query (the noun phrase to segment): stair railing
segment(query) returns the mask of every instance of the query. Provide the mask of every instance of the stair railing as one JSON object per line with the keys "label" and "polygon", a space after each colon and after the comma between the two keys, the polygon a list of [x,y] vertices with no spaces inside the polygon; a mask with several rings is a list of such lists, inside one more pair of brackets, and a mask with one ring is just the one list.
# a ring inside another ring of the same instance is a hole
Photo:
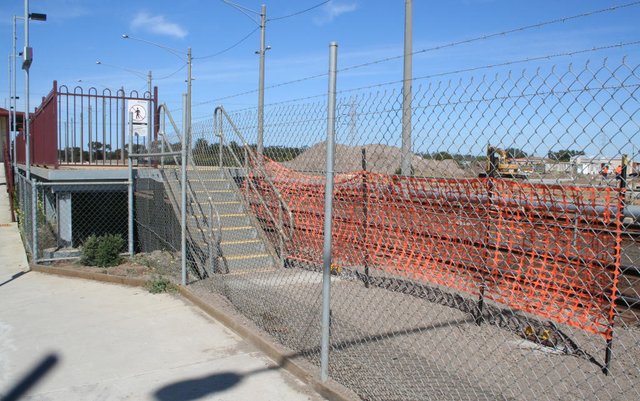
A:
{"label": "stair railing", "polygon": [[[288,205],[282,197],[280,192],[264,169],[264,162],[249,145],[242,134],[226,111],[221,105],[214,109],[214,130],[219,126],[221,132],[222,119],[225,118],[242,144],[244,149],[244,159],[245,163],[250,157],[254,167],[258,170],[275,195],[278,203],[278,217],[274,216],[264,198],[254,182],[249,177],[245,180],[250,188],[266,211],[272,223],[278,232],[278,246],[281,258],[284,258],[285,244],[292,240],[294,231],[294,222],[293,215]],[[223,133],[216,134],[220,139],[219,152],[220,150],[220,165],[222,165],[222,149],[225,143]],[[229,145],[228,149],[235,161],[239,166],[243,165],[235,151]],[[285,230],[285,224],[288,228],[288,234]],[[248,167],[245,168],[248,173]]]}
{"label": "stair railing", "polygon": [[[216,257],[213,253],[214,247],[218,256],[222,259],[224,266],[224,272],[228,272],[228,266],[223,254],[221,245],[222,239],[222,226],[219,212],[214,203],[211,195],[202,178],[199,171],[193,161],[193,156],[191,152],[191,148],[188,144],[187,154],[188,164],[196,174],[196,181],[200,182],[202,187],[205,191],[209,208],[209,214],[205,213],[191,185],[190,180],[187,180],[187,187],[189,194],[194,201],[201,216],[208,216],[207,224],[208,229],[206,233],[199,227],[203,235],[207,240],[209,247],[209,257],[210,263],[215,264],[212,271],[218,271]],[[159,132],[161,139],[161,145],[164,150],[165,143],[171,153],[173,149],[166,135],[165,126],[165,117],[168,118],[176,134],[181,141],[182,137],[180,132],[166,105],[165,103],[159,106],[161,126]],[[213,227],[214,215],[217,225],[215,235]],[[178,159],[174,154],[173,158],[176,165],[178,165]],[[161,165],[164,170],[164,156],[161,159]]]}

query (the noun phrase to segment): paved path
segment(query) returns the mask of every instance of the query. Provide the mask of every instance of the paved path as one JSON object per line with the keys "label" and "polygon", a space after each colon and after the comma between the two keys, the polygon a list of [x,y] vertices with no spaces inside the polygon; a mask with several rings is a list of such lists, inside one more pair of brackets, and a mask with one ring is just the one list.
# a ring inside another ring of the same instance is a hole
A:
{"label": "paved path", "polygon": [[[130,400],[180,401],[191,400],[321,400],[319,396],[288,373],[277,368],[268,358],[220,324],[176,296],[163,294],[154,296],[144,290],[77,279],[62,278],[28,271],[27,263],[16,225],[10,222],[8,201],[4,185],[0,185],[0,400],[39,364],[51,366],[22,399],[51,401]],[[4,182],[4,173],[0,170],[0,183]]]}

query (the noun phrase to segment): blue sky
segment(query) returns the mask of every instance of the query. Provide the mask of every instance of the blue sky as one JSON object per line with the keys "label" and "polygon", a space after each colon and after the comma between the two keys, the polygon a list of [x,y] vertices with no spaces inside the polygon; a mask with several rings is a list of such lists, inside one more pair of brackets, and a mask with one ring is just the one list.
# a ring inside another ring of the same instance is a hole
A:
{"label": "blue sky", "polygon": [[[215,104],[224,103],[228,109],[256,106],[258,95],[232,96],[257,89],[259,32],[255,30],[243,43],[216,57],[200,58],[228,48],[257,28],[258,24],[236,9],[217,0],[149,1],[95,0],[31,0],[30,11],[48,14],[48,21],[30,23],[30,43],[34,50],[34,61],[31,71],[32,107],[50,90],[54,79],[61,84],[133,89],[145,89],[145,78],[110,65],[137,71],[144,76],[151,69],[155,78],[167,76],[184,66],[184,61],[161,49],[142,43],[120,38],[124,33],[182,51],[193,48],[193,118],[197,120],[209,117]],[[272,20],[267,23],[267,44],[273,48],[266,55],[266,87],[296,79],[326,73],[328,65],[328,43],[337,40],[339,47],[339,68],[401,55],[403,48],[404,0],[333,0],[308,12],[289,18]],[[445,49],[417,54],[414,58],[414,77],[484,65],[640,40],[640,4],[626,8]],[[446,1],[414,0],[414,51],[451,42],[596,10],[633,1],[558,0],[452,0]],[[344,72],[338,79],[339,91],[402,79],[401,59]],[[266,103],[322,94],[327,88],[326,76],[267,90]],[[238,4],[258,12],[262,3],[266,4],[268,18],[278,18],[312,7],[322,0],[236,0]],[[161,100],[174,110],[180,110],[186,68],[167,78],[156,80]],[[11,51],[11,16],[24,14],[23,2],[15,0],[0,3],[0,47],[7,58]],[[625,55],[637,60],[639,45],[537,62],[533,65],[579,63],[588,59],[601,60],[605,56],[618,59]],[[7,64],[5,60],[0,88],[1,106],[6,106],[8,94]],[[18,47],[22,47],[23,25],[18,24]],[[18,93],[22,94],[22,71],[18,70]],[[525,67],[517,65],[510,68],[517,70]],[[95,65],[99,59],[106,65]]]}

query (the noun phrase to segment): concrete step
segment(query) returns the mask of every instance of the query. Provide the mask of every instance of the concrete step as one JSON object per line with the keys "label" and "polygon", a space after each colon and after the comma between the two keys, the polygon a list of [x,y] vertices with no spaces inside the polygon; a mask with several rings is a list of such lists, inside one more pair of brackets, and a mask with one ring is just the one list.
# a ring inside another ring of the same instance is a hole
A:
{"label": "concrete step", "polygon": [[[219,213],[220,221],[222,227],[235,227],[246,226],[251,225],[251,221],[250,216],[242,212],[238,213]],[[204,216],[197,211],[191,216],[197,219],[201,219],[201,221],[208,221],[209,217],[208,214]],[[216,227],[217,226],[217,222],[215,214],[212,216],[213,220],[213,226]]]}
{"label": "concrete step", "polygon": [[[213,203],[215,207],[220,215],[227,214],[244,213],[244,207],[242,203],[238,200],[231,200],[229,201],[214,201]],[[208,202],[206,203],[201,203],[203,210],[207,210],[208,214]]]}
{"label": "concrete step", "polygon": [[257,232],[256,228],[250,225],[246,226],[238,227],[222,227],[222,241],[234,241],[252,239],[257,239]]}
{"label": "concrete step", "polygon": [[199,180],[192,179],[190,183],[193,190],[197,192],[203,191],[205,189],[212,190],[235,189],[237,188],[235,184],[231,181],[227,179],[223,178],[203,178],[201,181]]}
{"label": "concrete step", "polygon": [[270,254],[263,253],[255,253],[257,254],[252,254],[232,256],[224,256],[231,274],[250,270],[260,269],[275,268],[276,264]]}
{"label": "concrete step", "polygon": [[[266,254],[265,246],[262,240],[257,238],[252,239],[236,240],[223,240],[220,245],[224,256],[233,258],[245,255],[262,254]],[[207,251],[208,247],[208,243],[203,239],[198,239],[193,242],[202,249]]]}
{"label": "concrete step", "polygon": [[229,240],[221,242],[221,247],[224,255],[230,256],[246,254],[254,254],[265,253],[265,246],[262,240],[257,238],[252,239],[238,240]]}
{"label": "concrete step", "polygon": [[236,190],[232,189],[210,189],[208,190],[194,190],[195,195],[197,200],[202,204],[207,204],[209,196],[215,202],[222,201],[239,200],[239,195]]}

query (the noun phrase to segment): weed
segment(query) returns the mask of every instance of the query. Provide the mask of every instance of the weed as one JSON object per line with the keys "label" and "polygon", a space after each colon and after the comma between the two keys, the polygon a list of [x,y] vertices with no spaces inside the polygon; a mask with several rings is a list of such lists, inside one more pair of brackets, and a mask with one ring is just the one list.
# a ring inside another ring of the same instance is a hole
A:
{"label": "weed", "polygon": [[171,281],[164,277],[157,275],[147,282],[146,286],[145,286],[150,293],[155,294],[161,293],[172,292],[176,291],[176,287]]}

